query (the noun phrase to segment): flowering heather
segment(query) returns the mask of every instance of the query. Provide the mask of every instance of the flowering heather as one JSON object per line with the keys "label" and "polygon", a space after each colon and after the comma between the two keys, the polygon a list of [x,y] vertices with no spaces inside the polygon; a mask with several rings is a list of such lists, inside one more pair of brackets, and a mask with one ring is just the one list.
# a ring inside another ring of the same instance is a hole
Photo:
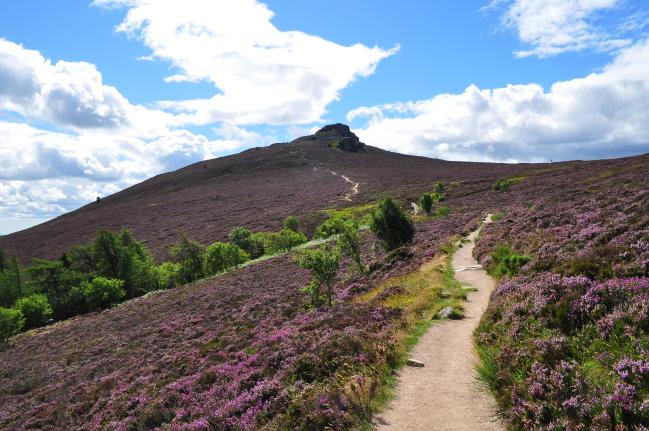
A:
{"label": "flowering heather", "polygon": [[[490,255],[498,244],[507,244],[516,250],[531,256],[531,261],[522,268],[519,276],[502,279],[476,334],[481,358],[480,373],[490,386],[514,429],[547,430],[621,430],[644,429],[649,423],[649,195],[646,169],[635,165],[601,172],[590,170],[574,176],[570,185],[561,176],[542,184],[534,180],[512,187],[503,220],[485,228],[475,251],[483,266],[493,265]],[[533,190],[543,185],[547,192],[534,194]]]}
{"label": "flowering heather", "polygon": [[[400,309],[350,302],[350,298],[391,276],[408,271],[428,258],[428,252],[476,223],[478,211],[458,211],[456,218],[439,218],[421,225],[421,231],[407,258],[393,260],[378,255],[373,274],[348,280],[347,271],[336,286],[337,300],[335,307],[309,311],[299,290],[309,282],[308,273],[300,269],[288,255],[240,269],[213,279],[139,298],[103,312],[78,317],[19,336],[10,347],[0,353],[0,429],[93,429],[252,430],[263,426],[273,429],[344,429],[371,414],[370,402],[378,377],[396,363],[393,333],[404,325]],[[364,256],[368,258],[371,239],[366,237]]]}

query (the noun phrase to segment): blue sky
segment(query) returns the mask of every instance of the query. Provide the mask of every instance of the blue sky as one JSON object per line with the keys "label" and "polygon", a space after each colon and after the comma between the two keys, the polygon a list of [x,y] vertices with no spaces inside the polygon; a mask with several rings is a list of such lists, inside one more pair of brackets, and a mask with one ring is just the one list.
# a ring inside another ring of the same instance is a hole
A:
{"label": "blue sky", "polygon": [[253,0],[159,2],[148,0],[43,1],[27,0],[3,4],[0,15],[0,235],[41,222],[154,175],[196,161],[296,137],[329,122],[348,122],[366,143],[397,151],[455,160],[538,161],[615,157],[649,152],[649,7],[645,1],[601,0],[393,1],[310,1],[272,0],[261,3]]}

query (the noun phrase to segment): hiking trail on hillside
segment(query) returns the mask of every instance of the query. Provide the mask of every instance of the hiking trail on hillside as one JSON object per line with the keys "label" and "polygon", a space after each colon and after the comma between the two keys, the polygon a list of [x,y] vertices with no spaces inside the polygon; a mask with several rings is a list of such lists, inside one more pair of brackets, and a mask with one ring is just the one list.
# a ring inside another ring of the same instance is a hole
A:
{"label": "hiking trail on hillside", "polygon": [[[377,430],[444,431],[456,431],[505,430],[504,426],[496,415],[496,405],[491,396],[477,379],[475,368],[477,356],[474,350],[472,334],[488,304],[490,295],[496,283],[476,261],[472,254],[481,226],[469,235],[453,255],[452,264],[458,281],[464,286],[475,287],[478,291],[469,293],[465,308],[465,317],[461,320],[444,320],[433,325],[421,338],[410,356],[425,365],[421,368],[405,367],[400,371],[395,398],[384,412],[377,415],[375,422]],[[490,214],[483,223],[489,223],[492,219]]]}
{"label": "hiking trail on hillside", "polygon": [[344,175],[338,173],[334,171],[328,171],[332,174],[341,178],[346,182],[352,185],[352,189],[342,197],[346,201],[352,201],[352,197],[357,194],[359,193],[359,183],[353,181],[348,177]]}

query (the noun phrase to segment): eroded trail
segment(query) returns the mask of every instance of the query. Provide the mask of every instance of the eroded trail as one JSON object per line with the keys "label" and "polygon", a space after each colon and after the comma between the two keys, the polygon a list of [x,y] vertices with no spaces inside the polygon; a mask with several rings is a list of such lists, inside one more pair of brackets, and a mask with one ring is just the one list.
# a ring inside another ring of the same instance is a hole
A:
{"label": "eroded trail", "polygon": [[475,378],[475,365],[477,358],[473,347],[472,334],[488,304],[490,294],[495,285],[494,281],[478,264],[472,256],[475,239],[479,232],[479,228],[466,238],[470,241],[457,250],[452,261],[458,281],[465,285],[477,288],[476,292],[470,293],[465,304],[465,319],[443,321],[431,327],[413,350],[412,357],[424,363],[424,368],[405,367],[400,373],[395,399],[386,411],[378,415],[376,430],[440,431],[445,430],[504,430],[505,428],[496,416],[496,405],[490,395]]}
{"label": "eroded trail", "polygon": [[341,178],[346,182],[352,185],[352,189],[347,193],[343,196],[343,199],[347,201],[352,201],[352,197],[357,194],[358,194],[359,190],[359,183],[353,181],[348,177],[344,175],[338,173],[334,171],[328,171],[331,173],[336,176],[338,176]]}

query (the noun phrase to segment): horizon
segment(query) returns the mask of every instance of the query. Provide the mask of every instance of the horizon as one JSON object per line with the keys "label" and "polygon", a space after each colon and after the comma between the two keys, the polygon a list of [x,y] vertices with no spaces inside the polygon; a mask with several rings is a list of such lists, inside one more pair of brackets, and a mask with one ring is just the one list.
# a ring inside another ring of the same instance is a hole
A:
{"label": "horizon", "polygon": [[407,0],[394,11],[387,3],[323,1],[296,4],[286,0],[207,4],[197,1],[158,3],[145,0],[114,0],[76,1],[57,6],[42,0],[32,0],[4,5],[0,34],[0,236],[26,229],[150,178],[194,163],[308,135],[327,123],[347,123],[365,144],[396,152],[450,160],[518,163],[619,158],[649,153],[649,6],[621,0],[582,2],[575,0],[499,0],[423,5]]}

